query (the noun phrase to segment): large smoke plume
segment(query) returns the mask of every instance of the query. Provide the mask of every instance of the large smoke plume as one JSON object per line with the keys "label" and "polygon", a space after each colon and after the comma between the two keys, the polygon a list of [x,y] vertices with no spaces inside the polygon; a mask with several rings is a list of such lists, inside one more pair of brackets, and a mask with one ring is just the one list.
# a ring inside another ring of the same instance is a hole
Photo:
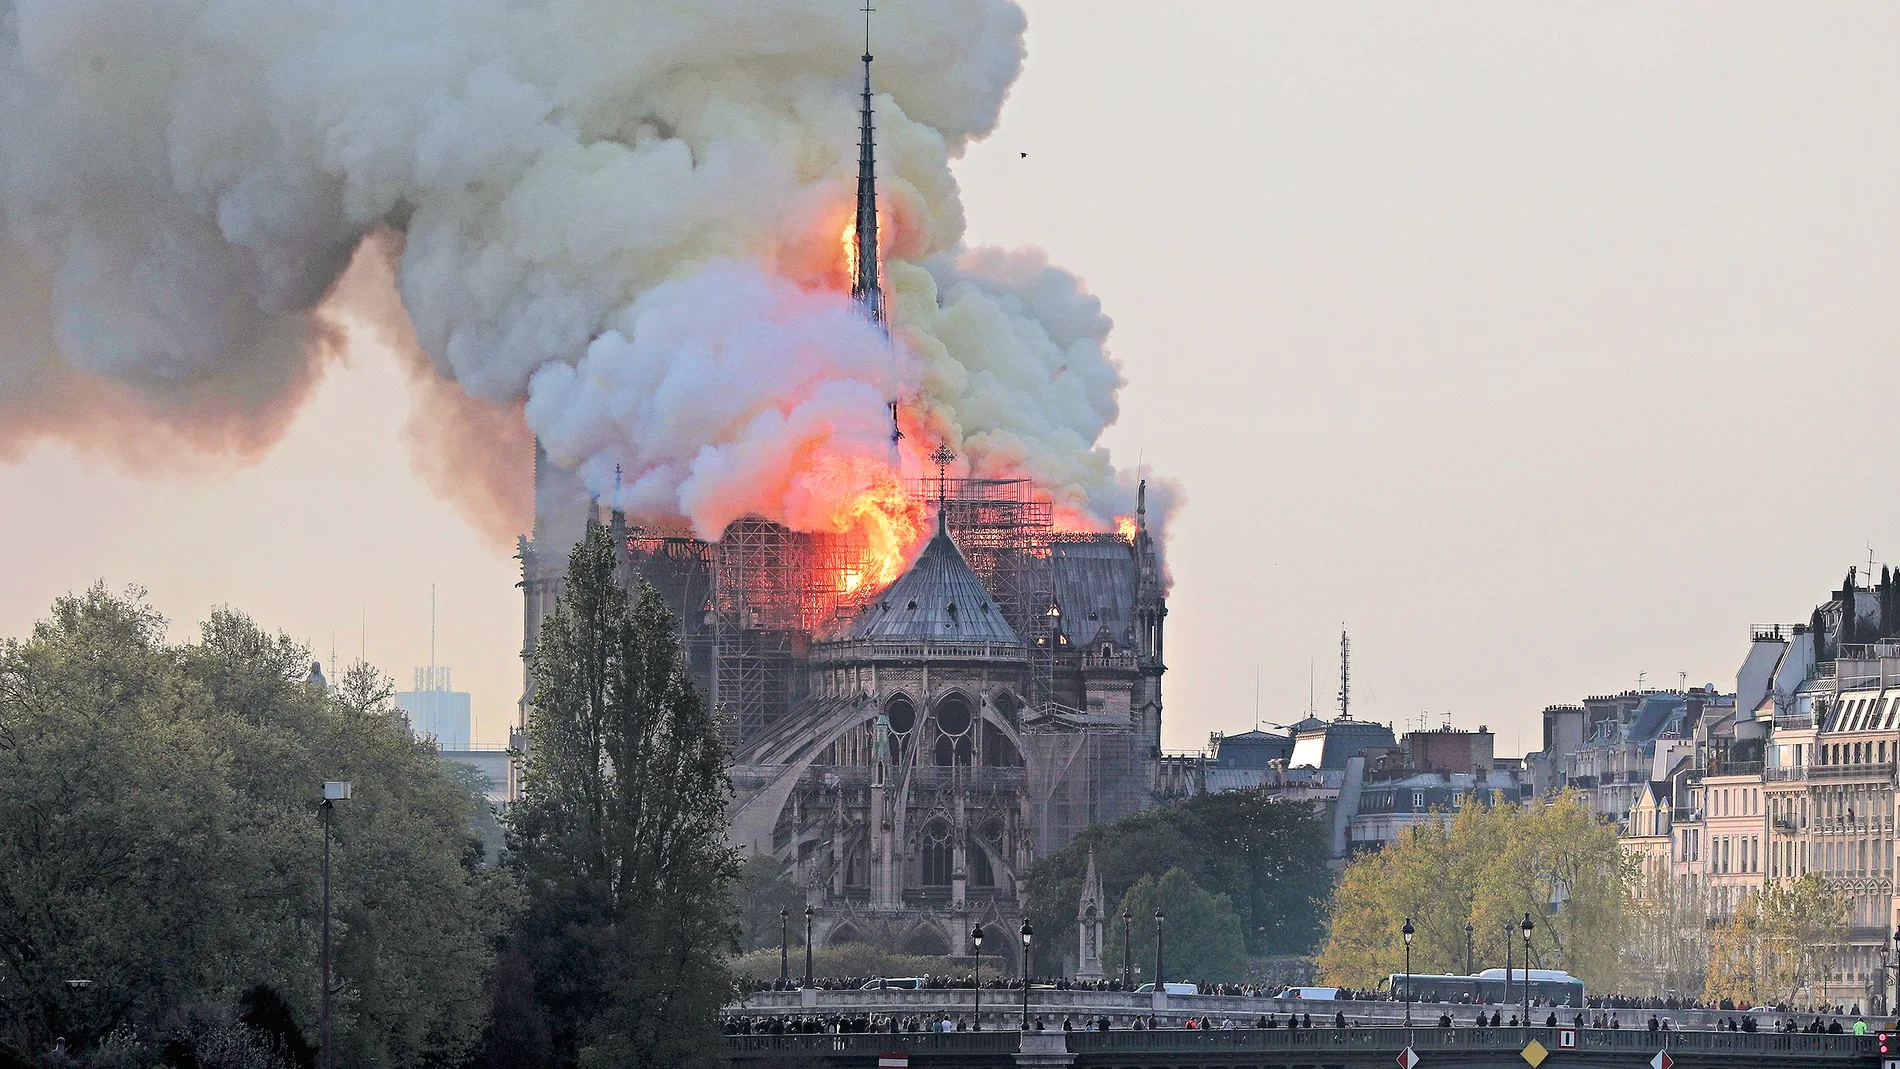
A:
{"label": "large smoke plume", "polygon": [[0,0],[0,454],[53,435],[148,466],[254,454],[272,442],[337,349],[339,317],[375,320],[418,361],[412,439],[433,484],[491,517],[523,489],[497,447],[525,453],[523,423],[596,494],[644,517],[681,517],[709,537],[746,512],[813,529],[841,526],[837,505],[894,473],[886,401],[902,402],[908,475],[941,440],[976,474],[1032,476],[1076,523],[1105,525],[1132,508],[1133,485],[1097,441],[1116,416],[1121,374],[1103,349],[1110,322],[1076,279],[1035,253],[963,248],[964,217],[948,161],[992,128],[1023,59],[1023,14],[1010,0],[902,0],[882,5],[875,31],[880,206],[894,346],[850,308],[844,252],[856,172],[859,4],[830,0]]}

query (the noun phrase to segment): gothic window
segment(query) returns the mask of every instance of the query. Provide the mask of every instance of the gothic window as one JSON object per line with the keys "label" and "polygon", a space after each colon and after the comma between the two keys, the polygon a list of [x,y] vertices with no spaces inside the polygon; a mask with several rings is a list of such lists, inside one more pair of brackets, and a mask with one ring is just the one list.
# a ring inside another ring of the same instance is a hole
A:
{"label": "gothic window", "polygon": [[952,693],[939,700],[934,707],[934,716],[941,731],[949,735],[956,736],[965,734],[972,724],[973,716],[969,701],[961,694]]}
{"label": "gothic window", "polygon": [[980,841],[973,841],[968,845],[967,854],[969,859],[970,881],[974,887],[993,887],[995,883],[995,874],[987,852]]}
{"label": "gothic window", "polygon": [[893,697],[886,704],[885,711],[893,731],[901,735],[909,733],[916,724],[916,708],[908,697],[900,694]]}
{"label": "gothic window", "polygon": [[934,756],[934,763],[940,767],[947,767],[951,765],[953,760],[954,748],[951,738],[947,736],[939,735],[936,742]]}
{"label": "gothic window", "polygon": [[924,834],[922,858],[922,883],[926,886],[948,886],[951,881],[954,853],[949,837],[949,829],[941,820],[927,827]]}

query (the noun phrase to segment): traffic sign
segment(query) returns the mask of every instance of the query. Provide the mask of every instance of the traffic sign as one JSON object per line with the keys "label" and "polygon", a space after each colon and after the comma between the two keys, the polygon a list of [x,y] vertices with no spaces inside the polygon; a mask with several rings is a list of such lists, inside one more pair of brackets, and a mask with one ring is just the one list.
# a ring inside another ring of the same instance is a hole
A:
{"label": "traffic sign", "polygon": [[1539,1042],[1532,1039],[1521,1052],[1523,1059],[1534,1069],[1541,1065],[1549,1056],[1549,1051]]}
{"label": "traffic sign", "polygon": [[1419,1063],[1420,1057],[1413,1049],[1407,1046],[1398,1055],[1397,1062],[1401,1069],[1414,1069]]}
{"label": "traffic sign", "polygon": [[1673,1060],[1665,1050],[1657,1053],[1651,1060],[1650,1064],[1653,1069],[1670,1069],[1674,1065]]}
{"label": "traffic sign", "polygon": [[1577,1049],[1578,1041],[1578,1034],[1576,1029],[1572,1028],[1559,1029],[1558,1036],[1559,1050],[1572,1050]]}

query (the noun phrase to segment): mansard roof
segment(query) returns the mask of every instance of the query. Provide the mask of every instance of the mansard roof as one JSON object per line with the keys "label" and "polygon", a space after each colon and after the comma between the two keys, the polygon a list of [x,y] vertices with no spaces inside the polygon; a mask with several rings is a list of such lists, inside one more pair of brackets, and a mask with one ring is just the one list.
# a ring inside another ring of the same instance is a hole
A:
{"label": "mansard roof", "polygon": [[1011,627],[940,521],[937,531],[919,557],[901,577],[858,614],[847,634],[848,639],[912,641],[923,640],[1022,644],[1022,640]]}

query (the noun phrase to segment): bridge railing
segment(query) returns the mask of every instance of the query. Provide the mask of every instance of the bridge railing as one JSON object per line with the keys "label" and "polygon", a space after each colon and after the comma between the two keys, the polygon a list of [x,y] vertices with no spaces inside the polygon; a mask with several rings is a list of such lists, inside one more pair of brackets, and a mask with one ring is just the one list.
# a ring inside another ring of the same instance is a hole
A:
{"label": "bridge railing", "polygon": [[1014,1054],[1019,1048],[1020,1033],[1013,1029],[981,1032],[925,1032],[770,1035],[730,1035],[726,1037],[729,1052],[740,1053],[776,1052],[819,1054],[830,1052],[874,1054],[893,1051],[969,1054],[1001,1052]]}
{"label": "bridge railing", "polygon": [[[1318,1028],[1309,1029],[1116,1030],[1107,1032],[1077,1031],[1066,1034],[1067,1051],[1076,1055],[1186,1052],[1395,1052],[1407,1046],[1421,1053],[1438,1052],[1519,1050],[1533,1038],[1555,1053],[1560,1050],[1557,1028]],[[1792,1033],[1688,1032],[1649,1033],[1645,1030],[1581,1029],[1576,1050],[1587,1052],[1653,1052],[1657,1050],[1741,1059],[1835,1060],[1871,1057],[1876,1052],[1873,1036]],[[945,1055],[1016,1053],[1021,1033],[1005,1029],[980,1032],[927,1032],[772,1035],[734,1035],[726,1037],[730,1054],[779,1055],[869,1054],[900,1051]]]}
{"label": "bridge railing", "polygon": [[[1082,1032],[1069,1034],[1068,1048],[1075,1053],[1098,1051],[1234,1050],[1393,1051],[1409,1046],[1420,1052],[1520,1049],[1533,1038],[1552,1051],[1559,1051],[1558,1028],[1335,1028],[1318,1027],[1310,1029],[1236,1029]],[[1577,1049],[1585,1051],[1669,1051],[1712,1055],[1835,1058],[1873,1053],[1873,1037],[1829,1034],[1692,1031],[1650,1032],[1636,1029],[1579,1029]]]}

